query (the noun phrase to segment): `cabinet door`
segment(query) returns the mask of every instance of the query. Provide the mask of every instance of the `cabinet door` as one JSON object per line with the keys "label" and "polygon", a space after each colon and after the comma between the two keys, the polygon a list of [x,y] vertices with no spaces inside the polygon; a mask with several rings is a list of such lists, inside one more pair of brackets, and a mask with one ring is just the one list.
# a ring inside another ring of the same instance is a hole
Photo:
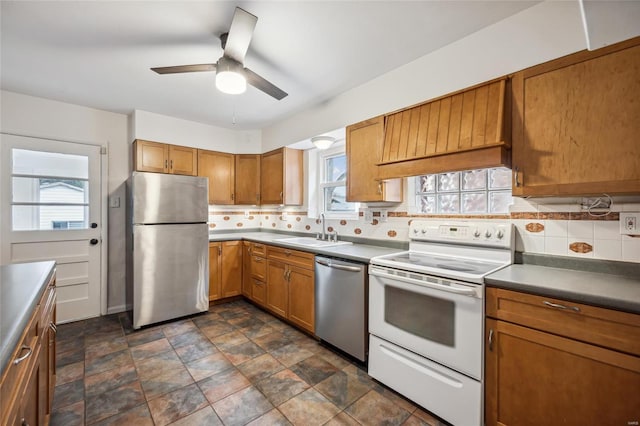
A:
{"label": "cabinet door", "polygon": [[209,242],[209,300],[211,301],[216,300],[221,298],[221,265],[222,243],[218,242]]}
{"label": "cabinet door", "polygon": [[288,287],[287,276],[288,270],[285,264],[281,262],[269,260],[267,264],[267,285],[266,304],[268,309],[281,316],[286,318],[288,301]]}
{"label": "cabinet door", "polygon": [[257,205],[260,204],[260,155],[246,154],[237,154],[235,157],[235,204]]}
{"label": "cabinet door", "polygon": [[171,145],[169,145],[169,172],[172,174],[195,176],[197,175],[197,149],[193,148]]}
{"label": "cabinet door", "polygon": [[590,52],[584,51],[516,73],[513,80],[513,195],[538,196],[596,194],[624,194],[640,192],[640,145],[637,139],[640,132],[640,77],[640,37]]}
{"label": "cabinet door", "polygon": [[288,275],[289,297],[289,306],[288,319],[292,322],[312,333],[315,333],[315,316],[314,271],[300,268],[294,266],[290,266]]}
{"label": "cabinet door", "polygon": [[375,118],[346,127],[346,153],[348,165],[347,170],[347,201],[354,202],[372,202],[379,201],[402,202],[402,179],[394,179],[383,181],[378,181],[378,168],[376,164],[382,160],[382,146],[384,139],[384,116]]}
{"label": "cabinet door", "polygon": [[252,300],[262,306],[266,306],[266,285],[264,281],[259,280],[255,278],[251,278],[252,284]]}
{"label": "cabinet door", "polygon": [[246,298],[252,299],[252,292],[251,261],[251,243],[247,241],[243,241],[243,256],[242,289],[242,293]]}
{"label": "cabinet door", "polygon": [[283,182],[284,178],[283,167],[284,153],[281,149],[261,155],[261,204],[284,204]]}
{"label": "cabinet door", "polygon": [[283,148],[263,154],[261,158],[261,204],[272,204],[301,205],[303,202],[303,160],[302,151],[288,148]]}
{"label": "cabinet door", "polygon": [[223,298],[240,295],[241,294],[242,280],[242,241],[227,241],[222,243],[222,256],[221,263],[222,267],[221,278],[221,297]]}
{"label": "cabinet door", "polygon": [[209,181],[209,204],[221,204],[225,205],[234,204],[235,167],[234,156],[233,154],[202,150],[198,150],[198,176],[207,177]]}
{"label": "cabinet door", "polygon": [[43,402],[39,395],[39,384],[42,379],[41,346],[41,342],[38,342],[33,353],[33,359],[30,363],[25,378],[27,385],[24,393],[20,401],[20,408],[17,420],[22,425],[40,425],[44,424],[44,410],[39,406]]}
{"label": "cabinet door", "polygon": [[630,389],[640,389],[640,358],[505,322],[488,319],[486,323],[485,412],[487,425],[516,425],[520,426],[550,424],[575,425],[593,424],[594,420],[603,425],[627,424],[638,419],[638,397],[636,392],[630,393]]}
{"label": "cabinet door", "polygon": [[164,173],[169,173],[169,146],[166,144],[142,140],[136,140],[134,143],[134,167],[136,171]]}

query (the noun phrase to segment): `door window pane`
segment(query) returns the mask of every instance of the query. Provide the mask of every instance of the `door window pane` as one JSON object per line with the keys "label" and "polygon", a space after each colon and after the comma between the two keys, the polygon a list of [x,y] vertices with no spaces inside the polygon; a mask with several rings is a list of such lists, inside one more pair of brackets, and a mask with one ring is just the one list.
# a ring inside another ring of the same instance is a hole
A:
{"label": "door window pane", "polygon": [[89,207],[88,156],[19,149],[13,148],[12,153],[11,199],[12,207],[12,227],[14,231],[88,229]]}
{"label": "door window pane", "polygon": [[88,206],[56,205],[14,205],[12,208],[12,215],[13,221],[12,226],[14,231],[41,230],[66,229],[88,229]]}
{"label": "door window pane", "polygon": [[27,175],[64,177],[69,178],[88,179],[88,157],[86,156],[17,149],[12,149],[12,175]]}

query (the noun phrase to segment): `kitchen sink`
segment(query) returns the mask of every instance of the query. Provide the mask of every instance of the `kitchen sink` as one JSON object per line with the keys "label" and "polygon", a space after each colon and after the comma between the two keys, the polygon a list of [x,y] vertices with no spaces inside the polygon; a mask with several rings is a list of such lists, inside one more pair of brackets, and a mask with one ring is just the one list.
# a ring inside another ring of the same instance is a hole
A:
{"label": "kitchen sink", "polygon": [[287,238],[273,239],[274,242],[278,242],[305,247],[315,248],[319,248],[353,244],[352,242],[344,241],[332,241],[318,240],[312,237],[289,237]]}

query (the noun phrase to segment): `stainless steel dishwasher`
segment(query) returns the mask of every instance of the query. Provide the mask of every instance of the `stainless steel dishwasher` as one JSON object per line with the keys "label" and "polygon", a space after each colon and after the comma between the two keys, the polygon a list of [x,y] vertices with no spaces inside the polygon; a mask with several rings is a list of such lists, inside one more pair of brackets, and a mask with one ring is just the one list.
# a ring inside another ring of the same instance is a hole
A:
{"label": "stainless steel dishwasher", "polygon": [[338,259],[316,256],[315,273],[315,317],[316,333],[318,337],[363,362],[367,359],[368,346],[367,329],[367,288],[368,282],[367,265]]}

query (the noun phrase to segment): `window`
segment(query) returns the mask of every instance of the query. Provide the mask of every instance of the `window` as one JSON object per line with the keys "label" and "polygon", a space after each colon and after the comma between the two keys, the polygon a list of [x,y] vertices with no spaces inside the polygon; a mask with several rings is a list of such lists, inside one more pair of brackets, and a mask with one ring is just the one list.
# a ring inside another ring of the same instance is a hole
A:
{"label": "window", "polygon": [[416,209],[419,213],[436,214],[495,214],[508,213],[509,206],[512,202],[511,185],[511,170],[507,168],[492,168],[418,176],[415,178],[416,198]]}
{"label": "window", "polygon": [[347,163],[346,155],[343,147],[329,151],[321,152],[319,156],[319,183],[320,211],[328,216],[341,217],[341,218],[350,217],[358,214],[358,203],[346,202],[346,185]]}
{"label": "window", "polygon": [[26,230],[80,229],[88,229],[88,208],[89,204],[88,175],[88,157],[84,156],[17,149],[12,149],[12,227],[13,231]]}

